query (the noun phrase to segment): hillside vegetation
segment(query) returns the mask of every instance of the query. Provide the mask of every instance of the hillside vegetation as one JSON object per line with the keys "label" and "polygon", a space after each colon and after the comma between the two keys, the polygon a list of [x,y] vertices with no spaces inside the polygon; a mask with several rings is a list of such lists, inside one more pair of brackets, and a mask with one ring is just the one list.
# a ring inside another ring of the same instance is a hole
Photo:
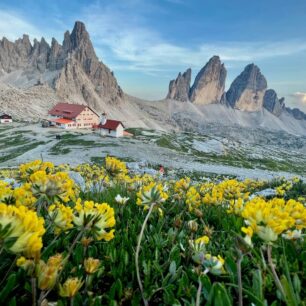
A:
{"label": "hillside vegetation", "polygon": [[15,169],[0,170],[0,224],[1,257],[0,266],[1,279],[0,290],[0,301],[4,305],[126,305],[305,305],[306,293],[305,283],[306,261],[305,235],[306,219],[306,185],[300,179],[267,181],[223,179],[194,181],[187,177],[171,180],[166,177],[133,174],[127,168],[125,163],[113,157],[106,157],[99,166],[94,164],[82,164],[72,168],[66,165],[55,166],[51,163],[38,160],[21,165]]}

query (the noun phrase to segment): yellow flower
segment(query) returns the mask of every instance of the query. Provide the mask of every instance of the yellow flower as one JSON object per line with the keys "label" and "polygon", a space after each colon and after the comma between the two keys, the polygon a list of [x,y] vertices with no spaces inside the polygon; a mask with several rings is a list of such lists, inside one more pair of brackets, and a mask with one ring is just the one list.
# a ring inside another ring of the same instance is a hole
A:
{"label": "yellow flower", "polygon": [[91,257],[84,260],[84,267],[87,274],[94,274],[98,269],[100,264],[100,260],[99,259],[95,259]]}
{"label": "yellow flower", "polygon": [[73,227],[72,220],[73,222],[73,211],[71,207],[63,205],[64,204],[56,203],[58,204],[51,205],[48,210],[49,214],[50,217],[55,226],[55,233],[58,234],[63,231],[65,231]]}
{"label": "yellow flower", "polygon": [[185,197],[186,193],[190,186],[190,181],[191,181],[189,177],[185,177],[187,178],[183,178],[178,181],[175,182],[174,187],[174,191],[177,195],[179,199],[183,199]]}
{"label": "yellow flower", "polygon": [[22,206],[20,205],[26,206],[30,208],[34,208],[35,204],[37,200],[34,196],[29,187],[30,187],[30,184],[26,183],[22,186],[17,188],[13,191],[13,195],[15,199],[15,205],[18,206]]}
{"label": "yellow flower", "polygon": [[81,200],[79,198],[75,207],[75,211],[73,221],[75,225],[81,227],[85,227],[93,233],[95,238],[98,240],[105,239],[103,240],[108,241],[114,238],[114,230],[110,230],[108,233],[106,230],[107,229],[115,226],[115,222],[114,209],[112,208],[106,203],[99,204],[92,201],[86,201],[82,204]]}
{"label": "yellow flower", "polygon": [[49,173],[53,171],[54,167],[53,163],[49,162],[43,162],[40,160],[36,160],[28,163],[22,164],[21,164],[19,168],[20,176],[21,179],[24,180],[28,180],[29,176],[35,172],[39,171],[43,171],[47,173]]}
{"label": "yellow flower", "polygon": [[59,271],[62,269],[63,259],[61,254],[58,254],[53,256],[48,259],[47,263],[43,262],[45,261],[40,260],[36,267],[36,274],[38,281],[38,287],[42,290],[47,290],[51,289],[55,286],[57,279]]}
{"label": "yellow flower", "polygon": [[195,242],[197,244],[208,244],[210,239],[209,238],[209,237],[205,235],[201,237],[196,239]]}
{"label": "yellow flower", "polygon": [[188,205],[189,211],[191,211],[195,208],[199,207],[201,203],[201,197],[197,190],[194,186],[193,186],[189,188],[186,195],[186,204]]}
{"label": "yellow flower", "polygon": [[7,182],[0,181],[0,204],[1,202],[6,203],[11,203],[13,199],[13,191]]}
{"label": "yellow flower", "polygon": [[48,197],[53,199],[55,197],[60,198],[63,202],[67,202],[71,200],[75,199],[75,188],[73,180],[69,177],[68,173],[62,172],[58,172],[54,174],[48,174],[44,171],[38,171],[30,175],[29,179],[32,193],[37,197],[44,195]]}
{"label": "yellow flower", "polygon": [[108,172],[111,176],[118,176],[120,175],[124,177],[127,173],[128,172],[125,163],[113,157],[109,157],[109,156],[105,158],[105,167]]}
{"label": "yellow flower", "polygon": [[250,236],[254,232],[262,239],[267,242],[272,242],[277,240],[278,236],[284,232],[294,228],[300,230],[306,227],[306,209],[304,205],[294,200],[288,200],[287,202],[283,199],[277,198],[267,201],[261,198],[255,198],[246,203],[242,212],[241,215],[245,220],[245,222],[248,226],[248,228],[242,228],[243,232]]}
{"label": "yellow flower", "polygon": [[26,258],[23,256],[21,256],[21,258],[20,256],[16,262],[16,265],[19,267],[25,264],[26,262]]}
{"label": "yellow flower", "polygon": [[254,236],[253,235],[253,229],[251,227],[247,227],[246,229],[246,227],[242,227],[241,230],[243,232],[250,237]]}
{"label": "yellow flower", "polygon": [[145,209],[148,209],[150,204],[154,203],[156,204],[160,204],[166,201],[169,197],[166,191],[164,186],[162,184],[158,184],[154,182],[150,182],[148,185],[142,186],[137,194],[137,199],[136,204],[140,206],[144,206]]}
{"label": "yellow flower", "polygon": [[74,277],[76,278],[68,278],[62,286],[60,283],[59,288],[59,293],[61,297],[67,297],[71,298],[75,296],[81,287],[82,287],[83,283],[81,279]]}
{"label": "yellow flower", "polygon": [[[3,230],[5,228],[9,229],[5,233],[1,238],[4,242],[4,246],[10,251],[16,254],[21,253],[28,257],[36,257],[39,253],[43,245],[42,242],[42,237],[45,232],[44,223],[44,219],[37,216],[36,212],[29,210],[26,206],[21,206],[17,207],[12,205],[0,204],[0,224]],[[10,243],[6,245],[9,240]],[[12,240],[14,241],[12,244]]]}
{"label": "yellow flower", "polygon": [[204,255],[204,259],[203,264],[206,269],[213,274],[218,275],[224,273],[224,265],[225,261],[224,260],[220,255],[216,256],[212,256],[211,254],[207,253]]}

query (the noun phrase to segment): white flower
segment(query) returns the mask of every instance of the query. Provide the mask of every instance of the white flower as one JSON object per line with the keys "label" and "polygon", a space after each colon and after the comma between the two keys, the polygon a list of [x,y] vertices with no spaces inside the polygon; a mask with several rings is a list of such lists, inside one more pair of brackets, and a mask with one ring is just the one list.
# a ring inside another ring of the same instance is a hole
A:
{"label": "white flower", "polygon": [[122,196],[118,194],[115,198],[115,201],[118,203],[123,205],[126,204],[129,199],[128,197],[120,197]]}
{"label": "white flower", "polygon": [[273,229],[267,226],[258,226],[259,231],[258,232],[258,236],[262,239],[267,242],[272,242],[277,240],[278,236],[273,230]]}
{"label": "white flower", "polygon": [[249,245],[251,247],[253,247],[253,244],[250,236],[248,235],[247,234],[244,238],[244,240],[248,246]]}
{"label": "white flower", "polygon": [[295,240],[300,238],[303,237],[302,232],[301,230],[295,230],[291,231],[289,229],[286,233],[282,234],[282,236],[284,239],[291,240]]}

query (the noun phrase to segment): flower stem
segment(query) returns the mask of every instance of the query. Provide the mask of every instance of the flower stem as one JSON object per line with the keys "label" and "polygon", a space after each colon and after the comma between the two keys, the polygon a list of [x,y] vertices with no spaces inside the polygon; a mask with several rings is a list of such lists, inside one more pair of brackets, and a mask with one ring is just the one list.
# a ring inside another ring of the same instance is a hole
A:
{"label": "flower stem", "polygon": [[[74,248],[76,244],[82,237],[84,233],[87,228],[86,226],[82,231],[80,231],[74,240],[68,251],[68,252],[67,256],[66,256],[63,261],[65,266],[65,262],[66,264],[68,260],[71,255]],[[43,294],[41,294],[41,295],[38,302],[39,306],[41,305],[42,301],[46,298],[53,288],[51,288]],[[64,266],[61,271],[59,273],[57,277],[58,280],[64,269]]]}
{"label": "flower stem", "polygon": [[268,263],[271,269],[273,277],[277,287],[281,293],[284,299],[285,301],[286,299],[286,298],[284,290],[279,278],[275,269],[275,266],[272,260],[272,246],[269,244],[267,247],[267,249]]}
{"label": "flower stem", "polygon": [[32,294],[32,306],[36,306],[37,305],[36,302],[37,293],[36,282],[36,278],[34,277],[31,278]]}
{"label": "flower stem", "polygon": [[0,287],[1,287],[3,283],[7,278],[10,273],[16,264],[17,259],[17,255],[14,260],[5,274],[0,283]]}
{"label": "flower stem", "polygon": [[240,252],[237,262],[237,269],[238,285],[238,291],[239,301],[238,305],[241,306],[243,306],[243,295],[242,290],[243,292],[242,284],[241,267],[241,263],[243,259],[243,256]]}
{"label": "flower stem", "polygon": [[152,203],[147,214],[142,226],[138,239],[136,251],[135,256],[136,273],[137,277],[138,284],[140,289],[143,301],[145,306],[148,306],[148,302],[144,296],[142,281],[141,282],[139,267],[139,257],[140,247],[142,239],[146,225],[151,214],[155,205],[155,203]]}
{"label": "flower stem", "polygon": [[202,283],[200,278],[199,276],[198,285],[199,283],[196,297],[196,306],[200,306],[200,301],[201,303],[200,299],[202,290]]}

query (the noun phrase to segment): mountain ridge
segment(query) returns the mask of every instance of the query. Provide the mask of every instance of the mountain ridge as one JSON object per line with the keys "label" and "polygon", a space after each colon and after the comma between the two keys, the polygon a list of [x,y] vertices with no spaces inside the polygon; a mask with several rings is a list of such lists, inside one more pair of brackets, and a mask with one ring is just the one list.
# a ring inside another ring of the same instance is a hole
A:
{"label": "mountain ridge", "polygon": [[[200,105],[219,104],[223,104],[235,109],[248,112],[257,112],[265,109],[274,115],[278,117],[284,112],[292,116],[298,120],[306,120],[306,114],[297,108],[292,109],[286,106],[284,102],[285,98],[278,98],[277,94],[274,89],[268,89],[268,83],[265,77],[261,72],[258,66],[253,63],[247,65],[244,69],[233,81],[227,91],[225,91],[226,70],[225,66],[221,62],[220,57],[215,55],[210,59],[198,73],[195,78],[194,84],[190,88],[188,96],[183,99],[176,99],[176,97],[170,95],[170,87],[166,98],[184,102],[189,102]],[[181,74],[179,74],[178,79],[170,81],[172,91],[181,92],[180,83],[177,81]]]}
{"label": "mountain ridge", "polygon": [[[167,96],[165,100],[153,103],[130,96],[121,89],[113,73],[97,56],[84,23],[77,21],[74,26],[72,32],[65,31],[61,45],[54,37],[49,45],[43,37],[39,40],[30,41],[29,36],[25,34],[14,42],[10,42],[7,38],[0,39],[0,110],[14,114],[16,118],[28,120],[45,118],[49,108],[58,102],[68,102],[86,104],[94,108],[99,112],[107,112],[110,117],[120,120],[127,126],[150,128],[166,130],[185,129],[181,122],[185,111],[187,117],[194,117],[193,124],[197,125],[197,120],[202,120],[201,124],[213,120],[219,124],[223,123],[222,118],[226,124],[235,124],[248,125],[248,115],[254,127],[263,123],[266,128],[270,128],[266,121],[272,119],[271,128],[277,128],[294,133],[306,133],[306,125],[289,121],[293,118],[306,122],[306,115],[298,109],[291,109],[285,106],[283,98],[277,98],[277,93],[271,89],[267,89],[267,82],[257,66],[253,64],[249,65],[236,79],[236,84],[230,94],[225,93],[226,68],[218,56],[213,56],[209,62],[200,70],[191,87],[191,76],[192,72],[190,68],[170,82]],[[253,103],[248,103],[252,106],[245,107],[245,96],[257,97],[259,107],[253,107]],[[169,101],[189,102],[182,108],[178,105]],[[263,109],[272,114],[277,120],[266,114]],[[210,103],[223,106],[211,108]],[[247,115],[249,110],[257,114]],[[207,115],[208,110],[212,112],[211,116]],[[244,95],[245,90],[249,91],[248,95]],[[234,119],[227,120],[230,115]],[[237,109],[232,113],[230,109]],[[291,127],[287,127],[285,120]],[[188,129],[193,127],[189,124]],[[182,111],[180,115],[177,110]],[[216,115],[217,110],[220,114]],[[242,115],[243,110],[246,114]]]}

